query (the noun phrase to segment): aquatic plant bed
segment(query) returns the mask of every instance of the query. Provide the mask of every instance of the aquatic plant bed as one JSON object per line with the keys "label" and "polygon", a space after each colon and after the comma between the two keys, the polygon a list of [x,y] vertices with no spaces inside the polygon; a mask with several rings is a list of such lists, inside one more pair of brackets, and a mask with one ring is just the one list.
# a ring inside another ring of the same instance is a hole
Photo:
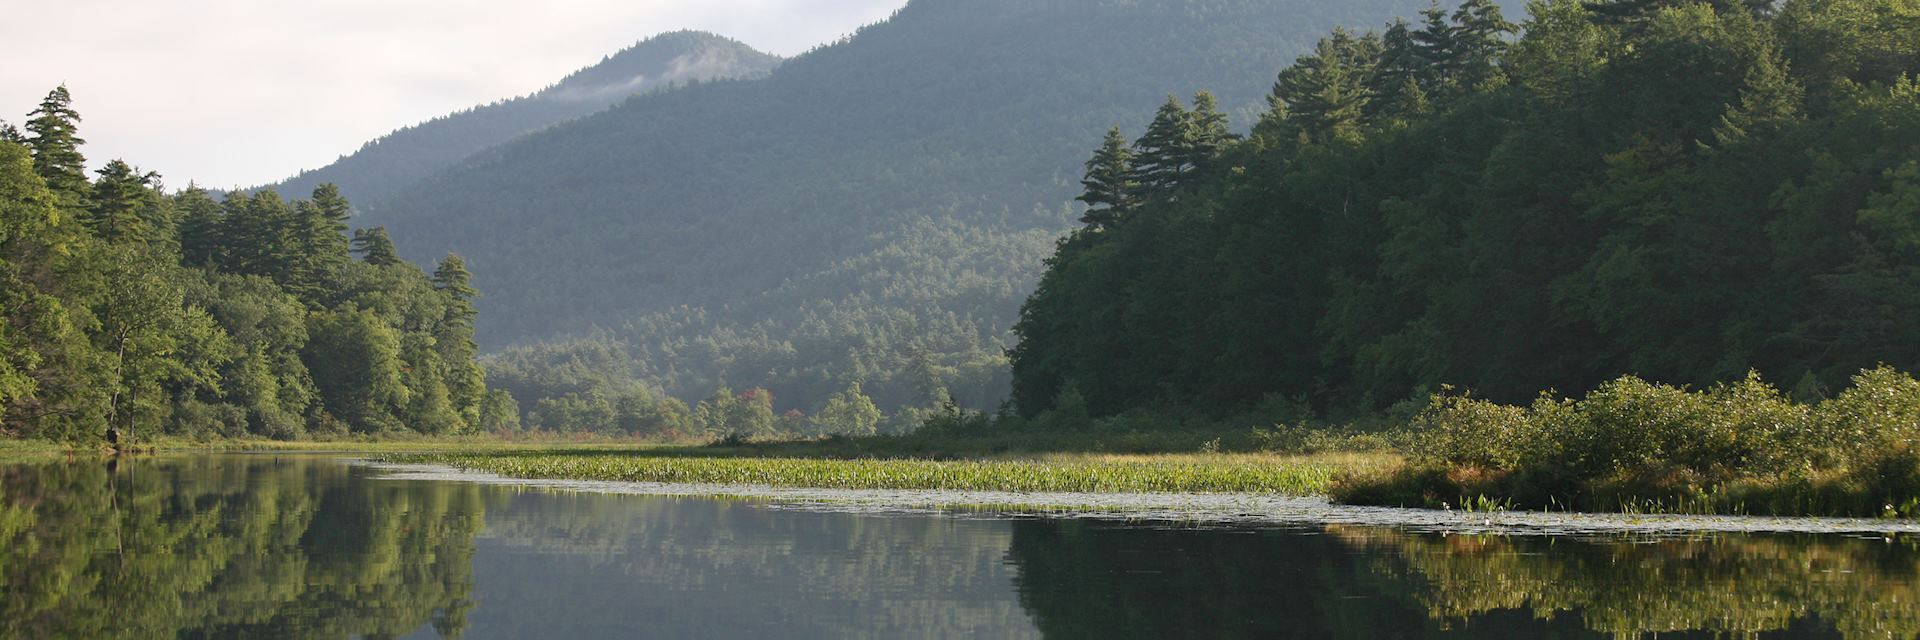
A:
{"label": "aquatic plant bed", "polygon": [[488,453],[395,454],[379,458],[382,462],[438,465],[520,478],[845,489],[908,489],[1025,492],[1146,493],[1248,493],[1293,496],[1323,495],[1339,474],[1380,471],[1399,464],[1398,456],[1387,454],[1328,454],[1305,456],[1254,454],[1189,454],[1138,456],[1063,454],[1020,459],[940,460],[910,459],[843,459],[683,456],[644,452],[631,454],[577,453]]}
{"label": "aquatic plant bed", "polygon": [[734,484],[603,481],[513,477],[443,465],[359,461],[386,472],[383,479],[401,481],[470,482],[544,490],[707,499],[724,498],[765,501],[770,508],[882,514],[931,512],[966,517],[1051,517],[1160,521],[1186,525],[1233,524],[1316,526],[1330,524],[1389,526],[1411,531],[1468,534],[1574,536],[1632,534],[1677,535],[1729,532],[1883,535],[1920,535],[1920,522],[1910,520],[1728,516],[1596,514],[1511,511],[1480,513],[1462,511],[1337,505],[1323,497],[1241,493],[1150,493],[1038,492],[925,489],[843,489]]}

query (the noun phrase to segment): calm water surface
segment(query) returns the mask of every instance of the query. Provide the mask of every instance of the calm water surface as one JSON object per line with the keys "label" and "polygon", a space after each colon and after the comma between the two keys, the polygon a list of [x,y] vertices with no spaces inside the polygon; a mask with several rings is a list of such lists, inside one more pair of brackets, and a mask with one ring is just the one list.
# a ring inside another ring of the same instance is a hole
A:
{"label": "calm water surface", "polygon": [[1011,517],[830,513],[741,501],[566,493],[457,482],[380,479],[384,473],[327,456],[230,455],[121,461],[0,463],[0,638],[216,637],[300,638],[957,637],[1567,638],[1608,637],[1914,638],[1920,631],[1920,545],[1902,538],[1740,534],[1646,537],[1449,536],[1377,527],[1232,528]]}

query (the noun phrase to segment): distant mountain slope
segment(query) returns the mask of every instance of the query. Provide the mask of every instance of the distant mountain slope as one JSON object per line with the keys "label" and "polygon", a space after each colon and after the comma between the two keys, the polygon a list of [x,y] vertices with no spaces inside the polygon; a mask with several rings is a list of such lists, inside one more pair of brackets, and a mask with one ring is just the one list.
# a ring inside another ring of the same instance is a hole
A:
{"label": "distant mountain slope", "polygon": [[471,259],[482,291],[481,340],[491,349],[589,334],[620,343],[633,357],[634,372],[688,398],[721,386],[768,385],[786,407],[805,405],[856,379],[883,404],[925,402],[926,388],[943,386],[978,406],[1004,394],[1007,330],[1059,234],[1071,226],[1082,162],[1109,126],[1144,123],[1171,91],[1213,90],[1243,130],[1261,110],[1275,74],[1337,24],[1373,29],[1427,5],[1417,0],[915,0],[890,20],[789,61],[764,80],[714,83],[636,98],[613,109],[496,147],[400,195],[364,222],[387,225],[401,244],[429,257],[456,250]]}
{"label": "distant mountain slope", "polygon": [[363,207],[377,203],[406,186],[452,166],[472,154],[537,129],[601,111],[632,96],[673,85],[708,80],[763,77],[779,65],[780,59],[733,40],[705,32],[681,31],[655,36],[606,58],[537,93],[480,106],[395,131],[321,169],[304,172],[275,187],[285,194],[305,194],[321,183],[334,182]]}

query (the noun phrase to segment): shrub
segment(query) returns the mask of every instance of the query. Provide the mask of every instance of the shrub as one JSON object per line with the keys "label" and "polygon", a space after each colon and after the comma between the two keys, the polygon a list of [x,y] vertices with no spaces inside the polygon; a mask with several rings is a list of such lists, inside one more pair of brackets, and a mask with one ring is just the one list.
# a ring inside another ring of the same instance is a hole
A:
{"label": "shrub", "polygon": [[[1397,504],[1413,499],[1434,507],[1440,502],[1492,494],[1525,504],[1596,509],[1666,509],[1692,512],[1758,509],[1791,515],[1824,514],[1878,515],[1920,512],[1920,497],[1920,381],[1885,366],[1861,372],[1841,395],[1812,406],[1797,403],[1753,373],[1741,381],[1698,391],[1626,377],[1606,383],[1577,401],[1543,395],[1529,407],[1504,406],[1461,394],[1439,393],[1410,421],[1415,434],[1409,465],[1393,473],[1343,479],[1337,486],[1336,498],[1366,504]],[[1308,434],[1282,430],[1266,437],[1282,446],[1304,446]]]}

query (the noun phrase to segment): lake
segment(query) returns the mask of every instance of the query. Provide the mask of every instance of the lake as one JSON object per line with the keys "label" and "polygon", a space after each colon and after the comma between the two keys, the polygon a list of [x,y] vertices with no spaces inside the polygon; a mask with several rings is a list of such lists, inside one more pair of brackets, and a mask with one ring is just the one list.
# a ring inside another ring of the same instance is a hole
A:
{"label": "lake", "polygon": [[1210,525],[980,513],[859,512],[745,500],[593,494],[443,480],[399,479],[335,455],[234,455],[0,463],[0,635],[8,638],[219,637],[295,638],[968,637],[1552,638],[1619,637],[1913,638],[1920,633],[1920,544],[1910,536],[1722,533],[1557,536],[1436,533],[1397,527],[1352,525]]}

